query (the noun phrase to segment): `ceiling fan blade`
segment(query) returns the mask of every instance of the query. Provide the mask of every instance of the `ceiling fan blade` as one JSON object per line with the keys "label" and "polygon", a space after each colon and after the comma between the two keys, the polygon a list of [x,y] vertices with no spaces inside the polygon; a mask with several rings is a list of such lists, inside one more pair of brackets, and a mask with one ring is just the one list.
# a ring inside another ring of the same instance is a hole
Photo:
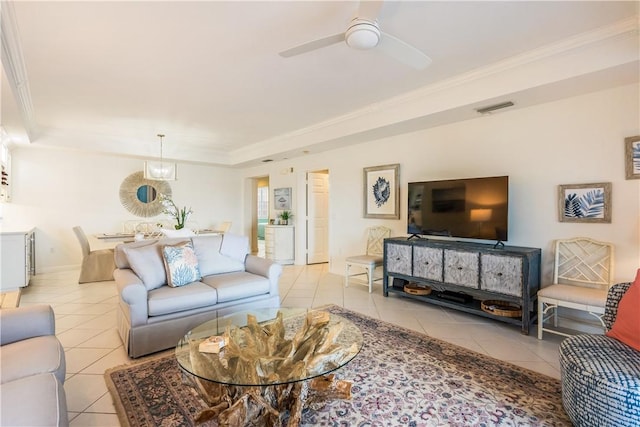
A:
{"label": "ceiling fan blade", "polygon": [[302,54],[318,49],[322,48],[341,42],[345,40],[345,33],[340,33],[334,35],[312,41],[292,48],[286,50],[279,53],[279,55],[286,58]]}
{"label": "ceiling fan blade", "polygon": [[382,32],[380,41],[376,48],[382,51],[386,54],[399,61],[416,69],[422,70],[428,67],[432,62],[431,58],[418,49],[407,43],[387,33]]}
{"label": "ceiling fan blade", "polygon": [[383,0],[361,0],[359,7],[357,18],[376,20],[383,5]]}

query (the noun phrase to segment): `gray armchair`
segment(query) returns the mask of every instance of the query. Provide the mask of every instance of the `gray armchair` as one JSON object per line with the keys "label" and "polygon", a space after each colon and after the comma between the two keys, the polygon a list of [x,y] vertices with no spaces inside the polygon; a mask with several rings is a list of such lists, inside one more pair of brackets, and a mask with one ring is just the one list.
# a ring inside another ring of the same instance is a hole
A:
{"label": "gray armchair", "polygon": [[84,232],[80,226],[74,226],[73,230],[80,244],[83,257],[80,275],[78,283],[96,282],[113,280],[113,271],[115,270],[114,249],[103,249],[91,251],[89,242]]}
{"label": "gray armchair", "polygon": [[68,426],[68,418],[65,393],[63,386],[66,372],[65,355],[63,347],[55,336],[55,320],[53,310],[48,305],[38,305],[0,310],[0,389],[0,426]]}
{"label": "gray armchair", "polygon": [[[566,339],[560,345],[560,359],[563,406],[573,424],[578,427],[587,426],[612,427],[640,425],[640,352],[613,338],[603,335],[580,334]],[[609,288],[603,321],[607,330],[611,329],[616,317],[619,302],[632,283],[621,283]]]}

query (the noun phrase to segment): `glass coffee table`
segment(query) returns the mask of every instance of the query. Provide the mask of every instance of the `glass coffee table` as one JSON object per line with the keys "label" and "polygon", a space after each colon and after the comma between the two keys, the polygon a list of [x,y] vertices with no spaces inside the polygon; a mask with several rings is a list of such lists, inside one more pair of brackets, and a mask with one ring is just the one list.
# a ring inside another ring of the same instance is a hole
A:
{"label": "glass coffee table", "polygon": [[287,426],[298,426],[304,404],[334,398],[350,398],[351,383],[336,379],[331,373],[350,362],[362,349],[363,337],[358,327],[346,318],[318,309],[272,308],[238,312],[203,323],[187,333],[179,342],[175,351],[176,358],[186,377],[210,406],[199,414],[196,421],[201,422],[216,418],[220,424],[279,425],[288,417]]}

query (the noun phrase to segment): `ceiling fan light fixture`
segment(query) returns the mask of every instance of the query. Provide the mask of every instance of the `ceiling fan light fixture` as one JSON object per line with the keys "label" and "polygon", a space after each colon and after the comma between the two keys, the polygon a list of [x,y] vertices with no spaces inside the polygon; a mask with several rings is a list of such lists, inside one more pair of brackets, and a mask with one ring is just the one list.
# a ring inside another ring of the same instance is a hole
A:
{"label": "ceiling fan light fixture", "polygon": [[363,50],[371,49],[377,46],[380,40],[380,31],[376,22],[357,18],[355,18],[350,26],[345,33],[345,40],[348,46],[352,48]]}

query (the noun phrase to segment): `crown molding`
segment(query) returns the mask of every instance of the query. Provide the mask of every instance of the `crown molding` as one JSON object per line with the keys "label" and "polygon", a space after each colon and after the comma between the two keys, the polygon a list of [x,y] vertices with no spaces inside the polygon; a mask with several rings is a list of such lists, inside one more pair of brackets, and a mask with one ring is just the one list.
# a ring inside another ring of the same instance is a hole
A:
{"label": "crown molding", "polygon": [[7,1],[3,0],[0,5],[0,29],[2,48],[1,58],[4,71],[6,73],[8,82],[13,94],[22,119],[25,130],[30,141],[34,140],[36,132],[36,126],[34,118],[32,100],[30,92],[29,83],[20,41],[19,31],[16,23],[15,12],[12,1]]}
{"label": "crown molding", "polygon": [[639,16],[634,16],[594,30],[578,34],[559,41],[511,57],[482,68],[445,80],[437,84],[422,88],[408,94],[399,96],[391,99],[389,103],[400,103],[432,95],[434,93],[481,79],[485,77],[499,74],[534,62],[556,57],[566,56],[577,50],[600,43],[613,38],[634,36],[638,38],[639,23],[638,22]]}

